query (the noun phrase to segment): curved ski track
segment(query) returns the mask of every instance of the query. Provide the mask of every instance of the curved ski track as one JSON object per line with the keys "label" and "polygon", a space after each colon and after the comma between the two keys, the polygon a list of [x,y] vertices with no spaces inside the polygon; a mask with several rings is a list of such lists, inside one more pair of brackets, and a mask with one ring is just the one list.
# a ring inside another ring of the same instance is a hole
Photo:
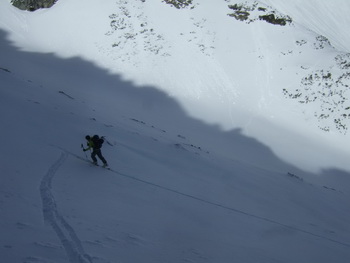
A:
{"label": "curved ski track", "polygon": [[[63,152],[59,160],[52,166],[47,174],[43,179],[41,189],[44,206],[44,215],[51,224],[59,237],[62,230],[66,230],[71,237],[71,241],[60,238],[62,243],[66,242],[65,247],[72,263],[74,262],[85,263],[87,262],[92,263],[91,258],[84,252],[80,242],[73,230],[57,211],[56,205],[50,190],[51,188],[51,182],[52,178],[59,167],[69,155],[86,162],[90,162],[76,154],[59,147],[51,145],[54,147],[63,151]],[[260,216],[255,214],[231,207],[212,201],[197,197],[193,195],[189,194],[141,179],[134,176],[122,173],[112,169],[107,170],[113,173],[125,177],[143,184],[162,189],[166,191],[192,199],[236,213],[272,224],[278,225],[295,231],[301,233],[343,246],[350,247],[349,243],[330,238],[298,227],[293,226],[268,218]],[[59,225],[63,226],[60,229]],[[45,210],[45,204],[47,207]],[[81,261],[77,261],[78,258]]]}
{"label": "curved ski track", "polygon": [[91,257],[87,254],[86,254],[78,237],[74,230],[59,212],[57,208],[56,202],[51,190],[52,188],[52,181],[57,171],[60,167],[65,161],[68,156],[67,152],[63,152],[57,161],[50,167],[48,171],[42,179],[40,186],[40,191],[43,207],[43,212],[44,220],[49,223],[57,235],[61,242],[64,248],[71,263],[92,263]]}

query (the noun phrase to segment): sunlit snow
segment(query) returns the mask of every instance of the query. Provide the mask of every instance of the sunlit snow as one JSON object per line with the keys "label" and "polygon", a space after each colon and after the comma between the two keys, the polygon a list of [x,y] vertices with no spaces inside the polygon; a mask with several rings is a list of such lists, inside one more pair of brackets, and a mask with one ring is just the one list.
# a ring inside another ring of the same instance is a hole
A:
{"label": "sunlit snow", "polygon": [[[257,19],[260,11],[256,8],[251,13],[252,22],[240,21],[229,15],[232,10],[227,6],[239,3],[232,0],[213,1],[207,0],[195,1],[188,7],[178,9],[162,1],[84,0],[59,0],[52,8],[30,12],[18,10],[7,1],[0,1],[0,108],[2,148],[0,163],[0,261],[25,263],[44,262],[96,263],[135,262],[208,262],[212,263],[241,262],[254,263],[259,262],[346,262],[350,259],[349,160],[349,133],[329,124],[329,131],[324,131],[325,124],[315,117],[322,106],[319,102],[302,104],[287,97],[300,88],[302,79],[316,73],[331,70],[334,77],[343,74],[333,59],[338,55],[346,55],[348,42],[346,11],[350,6],[343,1],[287,1],[246,1],[245,5],[257,5],[291,17],[294,24],[286,26],[273,25]],[[81,148],[86,134],[106,136],[102,151],[110,166],[110,170],[90,165],[89,152],[84,153]]]}

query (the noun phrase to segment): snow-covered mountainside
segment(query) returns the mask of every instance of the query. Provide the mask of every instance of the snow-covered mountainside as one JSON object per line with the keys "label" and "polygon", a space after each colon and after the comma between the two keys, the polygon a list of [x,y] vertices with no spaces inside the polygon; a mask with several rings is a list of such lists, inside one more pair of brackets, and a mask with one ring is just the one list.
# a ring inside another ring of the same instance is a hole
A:
{"label": "snow-covered mountainside", "polygon": [[[59,0],[53,7],[32,12],[18,10],[8,0],[0,2],[0,111],[2,147],[0,162],[0,261],[25,263],[44,262],[96,263],[119,262],[248,262],[347,262],[350,258],[349,162],[348,121],[348,63],[346,27],[346,5],[341,1],[300,1],[252,1],[238,2],[231,0],[141,1],[111,0],[97,1]],[[110,170],[90,165],[89,154],[80,148],[86,134],[97,134],[106,136],[102,151],[110,166]],[[329,31],[323,24],[334,23]]]}
{"label": "snow-covered mountainside", "polygon": [[[53,52],[63,58],[81,57],[114,74],[119,74],[139,86],[153,86],[175,99],[190,116],[212,125],[217,125],[225,131],[240,128],[244,134],[256,138],[268,146],[286,161],[312,171],[332,166],[350,169],[347,158],[349,146],[346,137],[349,119],[348,90],[348,55],[342,50],[334,48],[329,40],[335,30],[329,30],[331,36],[315,31],[323,27],[309,29],[304,20],[300,23],[292,17],[301,7],[311,13],[314,8],[307,3],[296,5],[283,1],[277,6],[290,13],[285,15],[270,5],[255,1],[247,1],[242,4],[235,1],[187,1],[176,7],[169,1],[106,1],[102,4],[91,0],[86,0],[84,10],[79,0],[68,1],[58,1],[51,9],[20,13],[14,9],[2,13],[2,27],[9,32],[9,39],[23,50],[42,53]],[[282,17],[289,17],[292,22],[283,26],[269,23],[258,18],[273,14]],[[235,4],[248,12],[248,20],[238,20],[233,16]],[[339,4],[339,11],[330,14],[329,19],[335,24],[334,17],[345,17],[343,5]],[[304,140],[309,141],[308,152],[316,158],[313,162],[305,161]],[[313,12],[312,21],[326,21],[324,13]],[[332,158],[341,151],[345,157]],[[338,32],[338,42],[344,40]],[[338,29],[344,22],[339,18]]]}

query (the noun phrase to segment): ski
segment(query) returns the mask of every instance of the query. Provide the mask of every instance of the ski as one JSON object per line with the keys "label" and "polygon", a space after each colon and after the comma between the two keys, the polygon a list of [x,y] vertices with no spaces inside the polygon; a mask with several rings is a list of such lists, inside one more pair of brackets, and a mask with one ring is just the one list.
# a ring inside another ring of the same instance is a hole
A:
{"label": "ski", "polygon": [[96,164],[88,160],[84,159],[85,160],[91,164],[93,166],[94,166],[102,168],[109,170],[110,170],[112,169],[108,166],[107,166]]}

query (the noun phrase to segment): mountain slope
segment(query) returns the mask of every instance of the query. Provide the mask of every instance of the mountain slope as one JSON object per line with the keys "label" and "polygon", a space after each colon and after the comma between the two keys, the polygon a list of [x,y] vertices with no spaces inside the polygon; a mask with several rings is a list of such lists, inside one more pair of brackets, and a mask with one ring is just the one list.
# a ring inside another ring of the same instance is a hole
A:
{"label": "mountain slope", "polygon": [[[242,129],[244,133],[265,143],[284,160],[313,172],[330,167],[349,169],[347,157],[349,153],[347,140],[348,112],[347,98],[348,88],[347,69],[340,66],[349,60],[333,47],[321,36],[296,23],[287,26],[272,25],[258,19],[260,15],[277,11],[272,7],[256,1],[249,1],[244,5],[250,10],[250,18],[255,22],[249,23],[238,21],[230,15],[234,11],[229,8],[236,1],[221,1],[214,4],[210,1],[194,2],[185,8],[179,9],[160,1],[153,3],[146,1],[131,2],[121,1],[105,1],[103,5],[91,0],[85,1],[86,9],[80,13],[80,1],[58,1],[52,8],[31,13],[8,8],[8,4],[2,2],[2,27],[11,33],[8,37],[22,49],[37,52],[53,52],[60,57],[69,58],[80,56],[140,86],[153,86],[176,100],[190,116],[225,130]],[[310,143],[307,150],[315,159],[305,161],[304,140]],[[25,63],[21,74],[36,77],[28,72]],[[294,10],[290,4],[280,5],[283,10]],[[53,76],[49,75],[50,80],[58,82]],[[309,100],[317,95],[317,100]],[[332,93],[327,92],[332,87]]]}
{"label": "mountain slope", "polygon": [[[6,28],[16,29],[16,34],[0,31],[1,68],[0,72],[1,86],[1,120],[5,128],[1,130],[5,152],[1,156],[0,210],[2,214],[0,245],[0,257],[7,262],[230,262],[345,262],[349,257],[349,191],[346,184],[332,178],[331,182],[324,183],[318,176],[286,162],[267,145],[254,138],[245,135],[242,127],[224,130],[219,126],[193,118],[180,99],[156,86],[127,80],[126,75],[112,73],[83,57],[69,57],[59,54],[42,52],[40,41],[32,35],[27,47],[20,48],[8,40],[15,35],[29,37],[8,17]],[[91,166],[80,158],[87,158],[80,147],[87,133],[105,135],[107,140],[102,150],[113,171]],[[30,30],[40,30],[29,23],[52,11],[46,10],[30,14],[22,13],[6,5],[7,12],[26,17]],[[256,125],[259,119],[245,112],[244,116]],[[74,47],[81,39],[78,35],[73,44],[67,43],[65,47]],[[308,156],[305,161],[319,163],[319,159]],[[68,16],[84,16],[75,10]],[[166,84],[176,86],[173,77]],[[265,69],[260,62],[255,62],[260,69]],[[338,173],[348,179],[348,173]],[[191,80],[178,78],[184,83]],[[286,133],[292,132],[284,126]],[[68,3],[61,1],[62,7]],[[332,169],[329,174],[336,175]]]}
{"label": "mountain slope", "polygon": [[[348,7],[348,3],[342,0],[328,1],[319,1],[313,0],[303,1],[299,0],[291,2],[289,1],[263,0],[262,3],[273,6],[281,12],[292,17],[295,22],[304,26],[304,27],[328,38],[336,49],[343,52],[349,52],[349,45],[350,39],[346,31],[346,29],[350,22],[350,20],[347,14]],[[316,8],[317,12],[314,12]]]}

